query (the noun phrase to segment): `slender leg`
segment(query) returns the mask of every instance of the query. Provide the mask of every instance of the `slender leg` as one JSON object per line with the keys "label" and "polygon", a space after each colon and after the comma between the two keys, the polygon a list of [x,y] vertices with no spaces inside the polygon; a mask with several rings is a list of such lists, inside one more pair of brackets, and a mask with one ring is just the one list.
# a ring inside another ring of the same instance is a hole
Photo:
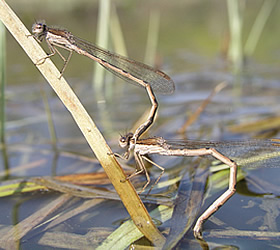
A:
{"label": "slender leg", "polygon": [[36,64],[39,65],[44,63],[46,59],[51,57],[56,54],[57,51],[54,46],[52,46],[46,39],[46,41],[51,53],[47,55],[47,56],[40,59],[38,61]]}
{"label": "slender leg", "polygon": [[[151,191],[156,184],[157,184],[164,173],[165,169],[148,158],[147,157],[136,152],[135,154],[134,152],[135,160],[138,167],[139,165],[139,170],[135,169],[137,170],[126,178],[127,179],[129,179],[143,172],[145,172],[146,178],[147,178],[147,182],[142,189],[138,194],[141,194],[146,188],[149,184],[150,182],[150,178],[145,166],[143,160],[144,159],[148,162],[157,167],[162,171],[161,173],[146,195],[147,197]],[[115,154],[115,156],[122,158],[124,158],[123,155]]]}
{"label": "slender leg", "polygon": [[[124,160],[128,160],[129,156],[129,151],[128,151],[123,154],[113,153],[109,155],[114,155],[116,157]],[[128,176],[123,180],[120,181],[123,182],[124,182],[132,177],[133,177],[143,172],[144,170],[141,166],[140,164],[140,170],[137,170],[136,168],[135,172]]]}
{"label": "slender leg", "polygon": [[143,172],[145,173],[147,180],[146,184],[144,186],[140,192],[138,194],[140,195],[146,188],[149,184],[150,182],[150,178],[143,161],[141,156],[138,152],[134,152],[134,155],[136,163],[139,168],[139,170],[136,170],[134,173],[127,177],[127,179],[129,179]]}
{"label": "slender leg", "polygon": [[155,182],[149,190],[147,194],[145,195],[148,196],[154,187],[159,181],[164,173],[165,169],[151,160],[145,156],[143,154],[142,158],[149,162],[153,165],[157,167],[162,171],[161,173]]}
{"label": "slender leg", "polygon": [[64,47],[61,48],[68,50],[69,52],[69,54],[66,60],[63,55],[59,52],[59,50],[55,47],[47,40],[46,41],[46,42],[49,48],[51,53],[45,57],[42,58],[35,64],[39,65],[44,63],[46,59],[51,57],[55,55],[56,53],[60,56],[64,63],[62,70],[61,68],[59,79],[61,78],[70,60],[73,53],[73,51]]}
{"label": "slender leg", "polygon": [[150,183],[151,181],[149,174],[146,168],[142,158],[140,154],[139,156],[139,153],[134,151],[134,155],[136,163],[140,169],[140,170],[136,172],[132,175],[128,176],[131,177],[144,172],[146,176],[147,180],[146,184],[144,186],[138,194],[141,194],[146,188]]}
{"label": "slender leg", "polygon": [[129,152],[126,151],[124,154],[115,153],[111,153],[116,157],[124,160],[128,160],[129,156]]}
{"label": "slender leg", "polygon": [[[65,69],[66,69],[67,66],[69,61],[70,61],[73,51],[71,50],[69,50],[69,54],[67,59],[65,60],[64,61],[64,65],[61,71],[60,72],[59,80],[61,78],[63,74]],[[61,58],[65,58],[59,53],[58,49],[57,51],[61,57]]]}

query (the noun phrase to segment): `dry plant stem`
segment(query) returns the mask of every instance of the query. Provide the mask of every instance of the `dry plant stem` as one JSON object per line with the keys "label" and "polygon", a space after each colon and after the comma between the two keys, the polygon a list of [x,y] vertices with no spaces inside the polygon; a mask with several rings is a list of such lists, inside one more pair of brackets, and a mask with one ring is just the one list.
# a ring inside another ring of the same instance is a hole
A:
{"label": "dry plant stem", "polygon": [[186,131],[190,125],[191,125],[197,120],[200,115],[205,109],[206,107],[215,95],[223,89],[227,85],[226,82],[220,82],[222,83],[218,84],[210,94],[202,103],[193,114],[193,115],[189,117],[189,118],[184,124],[178,131],[178,133],[186,133]]}
{"label": "dry plant stem", "polygon": [[[66,82],[64,78],[59,79],[60,73],[58,69],[53,64],[49,58],[44,63],[36,66],[54,90],[58,96],[70,112],[86,139],[111,181],[134,222],[138,228],[151,242],[157,246],[164,245],[165,239],[154,224],[145,207],[129,181],[123,182],[119,181],[126,178],[126,177],[122,169],[116,160],[101,134],[72,90]],[[35,65],[41,59],[47,56],[35,39],[30,34],[30,33],[15,14],[3,0],[0,0],[0,18],[6,27],[22,47]]]}

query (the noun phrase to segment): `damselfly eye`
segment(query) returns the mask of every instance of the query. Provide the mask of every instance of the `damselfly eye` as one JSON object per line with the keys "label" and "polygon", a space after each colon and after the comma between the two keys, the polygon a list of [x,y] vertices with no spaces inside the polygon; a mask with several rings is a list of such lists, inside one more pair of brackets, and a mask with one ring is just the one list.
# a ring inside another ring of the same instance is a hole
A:
{"label": "damselfly eye", "polygon": [[44,25],[45,24],[39,23],[34,23],[32,27],[32,31],[35,35],[36,34],[43,32],[45,28]]}
{"label": "damselfly eye", "polygon": [[127,137],[123,136],[119,139],[119,145],[122,149],[123,148],[127,147],[128,144]]}
{"label": "damselfly eye", "polygon": [[120,140],[119,138],[119,145],[121,148],[125,148],[129,146],[130,144],[130,142],[133,136],[133,133],[128,133],[128,134],[124,136],[121,136]]}

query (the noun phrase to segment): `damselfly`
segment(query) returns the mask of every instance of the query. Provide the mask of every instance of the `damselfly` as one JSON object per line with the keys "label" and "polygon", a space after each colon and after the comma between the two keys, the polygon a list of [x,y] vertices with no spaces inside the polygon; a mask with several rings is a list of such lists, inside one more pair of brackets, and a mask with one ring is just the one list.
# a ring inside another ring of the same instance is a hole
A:
{"label": "damselfly", "polygon": [[[35,22],[32,27],[32,32],[37,40],[41,42],[45,40],[51,52],[47,57],[41,59],[38,64],[44,63],[46,59],[58,53],[64,62],[64,65],[61,71],[61,77],[72,55],[73,51],[77,52],[79,54],[84,55],[100,64],[105,68],[117,76],[135,85],[145,87],[152,105],[149,116],[146,121],[138,127],[134,134],[133,139],[134,142],[138,138],[153,124],[158,106],[156,97],[153,91],[156,91],[163,94],[172,94],[175,88],[174,83],[170,77],[163,72],[155,69],[147,65],[127,58],[100,48],[93,44],[75,36],[70,32],[66,30],[48,27],[44,22]],[[69,51],[68,59],[64,58],[62,54],[58,51],[56,47],[60,47]]]}
{"label": "damselfly", "polygon": [[[147,180],[147,182],[140,192],[143,192],[144,190],[150,182],[150,178],[144,164],[143,159],[151,163],[156,166],[162,171],[155,184],[157,183],[164,172],[164,168],[147,158],[146,155],[156,154],[166,156],[211,156],[225,164],[230,168],[229,181],[228,189],[210,205],[202,215],[198,219],[193,229],[196,236],[200,236],[203,222],[209,218],[214,213],[236,192],[237,172],[237,166],[254,168],[265,167],[280,167],[280,140],[276,139],[272,140],[260,140],[238,141],[214,142],[208,142],[189,140],[166,140],[161,137],[153,137],[155,138],[139,139],[133,144],[134,152],[134,156],[138,169],[129,178],[140,173],[145,173]],[[120,146],[127,149],[127,150],[123,157],[128,159],[131,148],[130,141],[133,135],[131,132],[125,136],[121,137],[119,141]]]}

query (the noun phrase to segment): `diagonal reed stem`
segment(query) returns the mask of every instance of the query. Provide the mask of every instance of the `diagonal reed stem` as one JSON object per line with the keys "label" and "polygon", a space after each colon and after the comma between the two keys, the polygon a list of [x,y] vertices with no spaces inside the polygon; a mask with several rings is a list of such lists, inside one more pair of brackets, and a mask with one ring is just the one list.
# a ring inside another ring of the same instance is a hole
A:
{"label": "diagonal reed stem", "polygon": [[[110,179],[135,224],[142,233],[156,246],[160,246],[165,243],[165,239],[154,224],[151,218],[142,202],[132,185],[129,181],[122,182],[126,177],[122,169],[116,160],[105,140],[84,108],[75,94],[67,83],[64,78],[59,79],[60,73],[58,69],[57,69],[49,58],[44,63],[36,66],[45,78],[69,111],[73,117],[94,153]],[[15,14],[9,7],[4,0],[0,0],[0,19],[28,55],[34,64],[40,59],[45,57],[46,54],[37,42]]]}

